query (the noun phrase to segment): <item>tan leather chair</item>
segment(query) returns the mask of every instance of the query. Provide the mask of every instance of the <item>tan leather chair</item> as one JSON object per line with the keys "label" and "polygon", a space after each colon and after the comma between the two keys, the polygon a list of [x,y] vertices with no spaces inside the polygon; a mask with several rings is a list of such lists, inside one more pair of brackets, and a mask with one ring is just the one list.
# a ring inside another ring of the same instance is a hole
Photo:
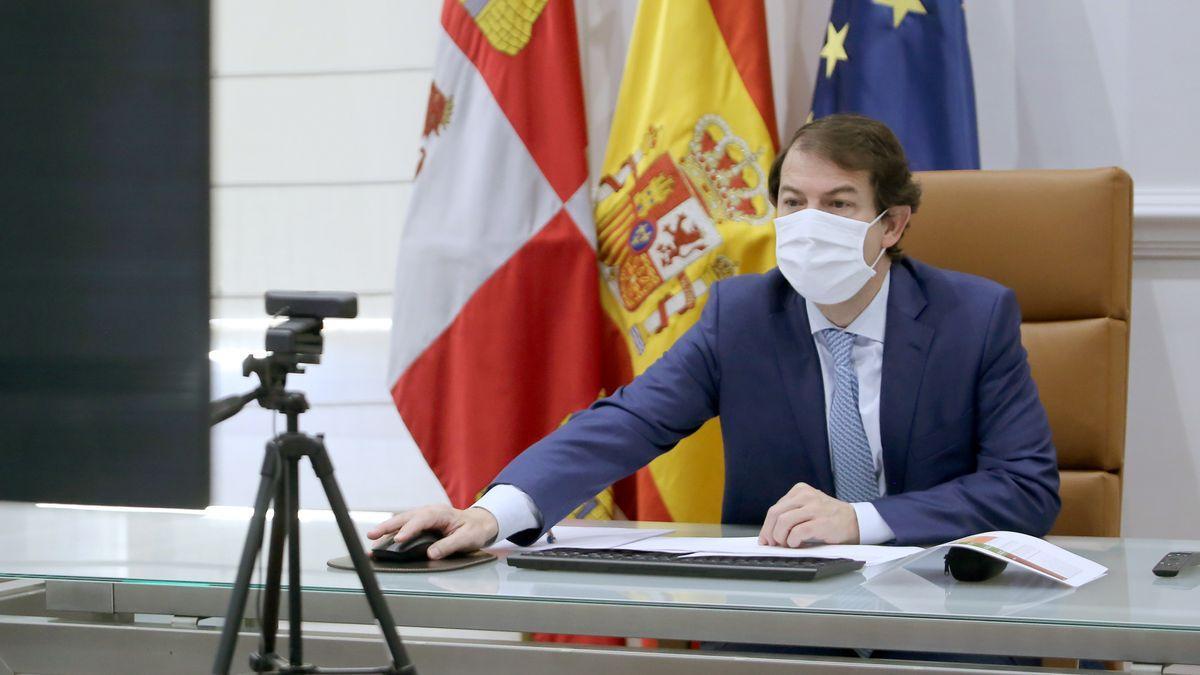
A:
{"label": "tan leather chair", "polygon": [[1084,170],[960,171],[918,173],[924,192],[922,204],[901,244],[906,253],[929,264],[988,277],[1014,290],[1022,310],[1022,338],[1050,423],[1060,466],[1062,510],[1051,534],[1119,536],[1126,415],[1131,262],[1132,180],[1121,168]]}

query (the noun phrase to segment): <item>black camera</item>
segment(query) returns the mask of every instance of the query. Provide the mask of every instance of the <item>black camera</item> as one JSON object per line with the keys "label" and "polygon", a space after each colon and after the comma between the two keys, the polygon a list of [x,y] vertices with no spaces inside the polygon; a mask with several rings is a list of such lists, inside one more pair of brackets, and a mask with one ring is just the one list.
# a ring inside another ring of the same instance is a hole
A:
{"label": "black camera", "polygon": [[248,403],[256,399],[263,408],[285,412],[302,412],[309,407],[302,393],[285,391],[287,375],[291,373],[303,373],[302,364],[318,364],[323,350],[323,320],[327,318],[354,318],[357,314],[357,296],[352,292],[267,291],[266,296],[266,311],[274,317],[285,317],[284,321],[268,328],[264,344],[269,354],[263,357],[247,356],[242,363],[243,375],[247,377],[257,374],[261,383],[258,388],[245,394],[229,396],[213,402],[210,407],[210,424],[214,425],[236,414]]}
{"label": "black camera", "polygon": [[317,364],[323,348],[321,333],[324,318],[353,318],[357,316],[357,297],[354,293],[339,292],[269,291],[265,295],[266,312],[274,317],[285,316],[287,320],[268,329],[265,341],[265,349],[278,354],[295,355],[298,362]]}

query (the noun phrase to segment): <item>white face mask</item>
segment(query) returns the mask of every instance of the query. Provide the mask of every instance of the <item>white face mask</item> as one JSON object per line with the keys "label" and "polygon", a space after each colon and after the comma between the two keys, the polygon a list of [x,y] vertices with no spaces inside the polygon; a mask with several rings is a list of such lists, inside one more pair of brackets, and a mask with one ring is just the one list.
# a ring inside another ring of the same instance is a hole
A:
{"label": "white face mask", "polygon": [[868,267],[863,258],[864,243],[868,230],[886,214],[886,210],[869,223],[810,208],[775,219],[778,267],[792,287],[807,300],[820,304],[837,304],[850,299],[876,274],[875,267],[886,251],[882,249],[874,262]]}

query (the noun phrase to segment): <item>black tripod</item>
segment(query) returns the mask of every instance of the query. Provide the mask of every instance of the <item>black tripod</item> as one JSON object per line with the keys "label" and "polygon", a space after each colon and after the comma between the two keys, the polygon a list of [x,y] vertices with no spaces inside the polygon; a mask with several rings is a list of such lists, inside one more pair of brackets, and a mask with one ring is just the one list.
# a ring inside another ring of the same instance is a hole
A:
{"label": "black tripod", "polygon": [[[297,334],[284,342],[299,352],[276,352],[263,358],[247,357],[243,364],[244,375],[258,373],[262,386],[244,395],[231,397],[213,403],[212,425],[235,414],[250,401],[257,400],[262,407],[285,413],[288,429],[267,443],[258,490],[212,672],[221,675],[229,672],[249,591],[252,572],[262,544],[267,510],[272,500],[275,506],[269,542],[267,576],[264,584],[259,649],[249,658],[253,672],[304,673],[374,673],[417,675],[407,656],[368,559],[351,520],[321,434],[311,436],[298,430],[298,417],[310,407],[303,393],[285,391],[286,374],[301,371],[299,363],[316,363],[321,350],[321,318],[290,319],[283,327]],[[372,668],[344,668],[324,669],[303,663],[299,507],[299,460],[308,457],[325,493],[372,612],[379,625],[391,657],[391,665]],[[288,545],[289,654],[287,659],[276,653],[284,543]],[[274,346],[268,333],[268,349]],[[272,329],[278,338],[279,325]]]}

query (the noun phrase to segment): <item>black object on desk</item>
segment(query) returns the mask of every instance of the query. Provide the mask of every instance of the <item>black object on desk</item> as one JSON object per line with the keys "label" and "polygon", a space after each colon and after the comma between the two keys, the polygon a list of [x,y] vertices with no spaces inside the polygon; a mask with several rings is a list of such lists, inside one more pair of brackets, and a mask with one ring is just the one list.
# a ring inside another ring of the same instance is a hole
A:
{"label": "black object on desk", "polygon": [[691,554],[613,549],[556,548],[537,551],[512,553],[507,558],[508,564],[515,567],[541,570],[710,577],[788,581],[809,581],[856,570],[863,567],[864,561],[841,558],[705,555],[687,557]]}
{"label": "black object on desk", "polygon": [[999,575],[1007,566],[1007,562],[978,551],[959,547],[951,547],[945,557],[945,573],[954,577],[957,581],[978,582],[985,581]]}
{"label": "black object on desk", "polygon": [[[428,559],[427,551],[432,544],[444,537],[438,530],[425,530],[402,542],[383,540],[370,551],[369,555],[371,568],[376,572],[436,572],[456,570],[495,560],[496,556],[483,551],[464,552],[460,551],[438,560]],[[353,562],[348,555],[327,561],[328,566],[335,569],[354,570]]]}
{"label": "black object on desk", "polygon": [[1157,563],[1153,569],[1154,574],[1161,577],[1172,577],[1177,576],[1180,571],[1188,567],[1200,564],[1200,552],[1171,552],[1166,555]]}
{"label": "black object on desk", "polygon": [[428,561],[427,549],[443,536],[437,531],[426,530],[403,542],[385,542],[373,548],[369,555],[373,560],[385,562],[395,562]]}
{"label": "black object on desk", "polygon": [[[457,570],[489,562],[496,560],[496,556],[484,551],[476,551],[469,553],[455,554],[439,560],[418,559],[405,562],[394,562],[384,561],[372,556],[369,560],[370,567],[377,573],[416,573],[445,572]],[[355,571],[354,563],[348,555],[326,561],[328,566],[333,569]]]}

